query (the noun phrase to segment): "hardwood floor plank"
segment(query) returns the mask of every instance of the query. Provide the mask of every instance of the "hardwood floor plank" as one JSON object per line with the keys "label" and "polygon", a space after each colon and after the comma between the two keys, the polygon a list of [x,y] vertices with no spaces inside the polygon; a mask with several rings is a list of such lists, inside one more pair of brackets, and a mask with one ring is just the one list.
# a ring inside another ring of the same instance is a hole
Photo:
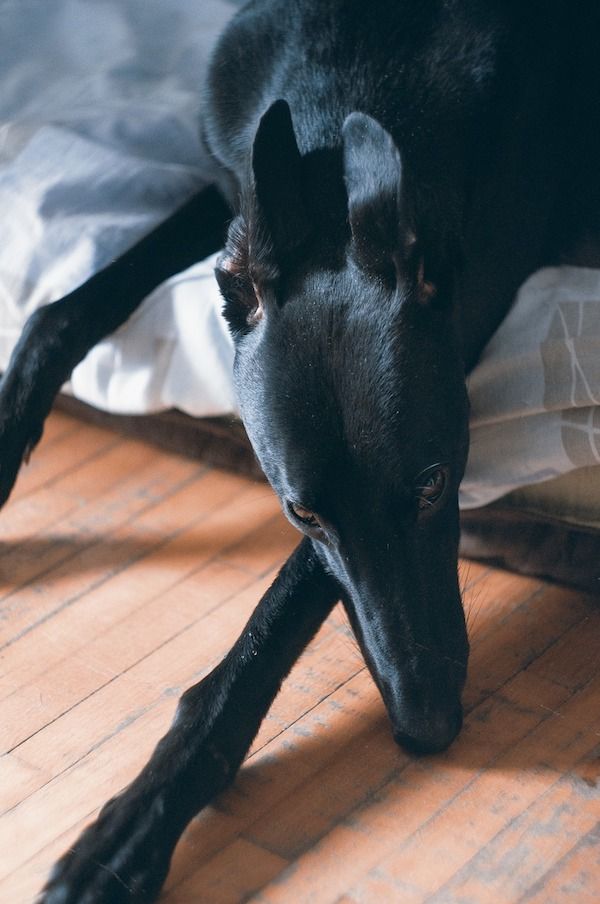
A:
{"label": "hardwood floor plank", "polygon": [[594,605],[589,597],[563,588],[550,585],[541,585],[531,596],[527,587],[522,601],[509,600],[502,614],[497,612],[494,618],[482,613],[481,618],[491,629],[472,638],[472,649],[469,665],[469,679],[464,696],[465,707],[470,708],[518,672],[531,666],[535,659],[556,643],[557,639],[587,618]]}
{"label": "hardwood floor plank", "polygon": [[579,904],[596,904],[600,898],[600,821],[587,833],[583,834],[577,826],[577,841],[570,851],[552,865],[519,900],[519,904],[562,904],[573,901]]}
{"label": "hardwood floor plank", "polygon": [[[132,530],[131,516],[112,530],[110,536],[97,537],[93,543],[85,535],[78,550],[76,535],[74,553],[40,576],[38,580],[19,589],[2,607],[2,613],[12,612],[7,639],[21,638],[35,630],[46,632],[48,620],[64,613],[72,604],[93,591],[101,596],[104,615],[115,610],[114,598],[124,596],[135,601],[135,592],[146,585],[151,593],[159,574],[177,576],[179,568],[185,564],[192,569],[216,554],[222,547],[235,542],[245,531],[236,514],[240,503],[239,486],[226,475],[210,472],[188,481],[138,514]],[[245,485],[243,503],[248,505],[265,520],[273,515],[275,508],[273,500],[260,496],[256,484]],[[5,676],[14,669],[13,657],[20,658],[19,652],[7,651],[5,658]],[[110,581],[107,601],[98,589]],[[78,617],[85,617],[82,609]]]}
{"label": "hardwood floor plank", "polygon": [[12,494],[12,499],[20,499],[41,487],[50,485],[57,479],[91,461],[98,458],[107,450],[118,445],[120,440],[113,432],[105,429],[85,426],[67,432],[56,438],[49,446],[45,455],[38,449],[33,452],[30,462],[23,465],[20,472]]}
{"label": "hardwood floor plank", "polygon": [[173,462],[165,462],[166,467],[161,467],[161,461],[151,460],[147,466],[130,473],[125,479],[113,481],[107,480],[96,483],[97,493],[85,502],[78,503],[67,495],[56,492],[56,488],[39,490],[21,501],[35,512],[31,529],[19,524],[18,531],[1,547],[0,566],[0,606],[4,610],[12,604],[5,598],[12,597],[34,581],[39,582],[56,567],[81,552],[84,547],[103,541],[110,545],[110,530],[117,526],[126,524],[191,480],[202,476],[204,470],[188,466],[173,468]]}
{"label": "hardwood floor plank", "polygon": [[[482,902],[517,900],[528,885],[524,878],[518,881],[515,862],[506,871],[499,867],[500,860],[514,850],[516,859],[527,849],[537,850],[539,842],[535,821],[527,827],[527,814],[537,806],[538,799],[551,800],[563,774],[575,768],[582,754],[585,758],[598,743],[592,730],[584,736],[565,728],[565,719],[572,720],[575,702],[567,700],[561,708],[562,715],[552,715],[537,726],[483,772],[404,844],[398,847],[374,869],[378,885],[386,881],[390,889],[402,887],[402,899],[409,904],[431,900],[438,904],[450,900]],[[600,683],[585,691],[577,704],[587,706],[600,702]],[[359,899],[375,892],[368,879],[351,890]],[[534,715],[537,696],[533,685],[526,694]],[[418,856],[422,849],[435,851],[435,863]],[[548,851],[538,857],[538,870],[547,862]],[[516,825],[524,826],[520,845],[514,831]],[[495,869],[503,876],[496,885],[493,880]],[[509,898],[504,897],[510,882],[514,882]],[[465,878],[462,882],[451,878],[457,872]],[[589,815],[581,820],[584,829],[588,828]],[[407,880],[411,883],[410,891],[401,884]],[[488,858],[494,858],[492,865],[487,870]],[[558,851],[562,842],[555,838]],[[499,846],[503,853],[494,855]],[[474,881],[481,871],[481,881]],[[489,893],[482,890],[489,886]]]}
{"label": "hardwood floor plank", "polygon": [[[4,741],[9,750],[76,703],[79,695],[87,695],[153,649],[153,644],[164,646],[172,635],[202,617],[203,604],[213,609],[243,583],[249,584],[253,576],[228,567],[225,555],[215,561],[213,570],[202,569],[211,560],[210,545],[201,553],[202,543],[184,532],[152,554],[138,561],[113,581],[104,582],[86,595],[85,606],[70,607],[43,625],[37,633],[38,653],[35,670],[28,667],[26,683],[18,684],[18,670],[11,673],[15,688],[0,704],[0,718],[18,726],[16,734],[9,731]],[[270,517],[273,502],[262,497],[260,506],[253,506],[252,517],[243,522],[245,529]],[[217,523],[223,524],[223,511],[203,523],[202,531],[211,531]],[[39,692],[45,684],[62,690],[50,700]],[[214,575],[220,576],[226,574],[226,591],[215,592]],[[4,683],[9,681],[9,662],[15,663],[16,655],[6,655]],[[270,567],[280,560],[280,548],[275,548],[271,555]],[[94,639],[86,643],[86,628],[94,624]],[[182,596],[186,601],[185,609],[177,605]],[[191,557],[186,554],[190,548],[199,552]],[[77,666],[79,670],[78,681],[72,680]],[[15,718],[23,710],[27,717]]]}
{"label": "hardwood floor plank", "polygon": [[473,858],[455,879],[443,887],[431,900],[432,904],[440,904],[449,900],[463,900],[480,904],[508,904],[523,897],[547,871],[551,866],[569,852],[582,834],[592,830],[597,825],[600,799],[597,793],[591,795],[589,786],[576,776],[577,765],[584,765],[587,758],[574,766],[575,774],[557,778],[553,784],[484,847],[480,846]]}
{"label": "hardwood floor plank", "polygon": [[[202,888],[203,900],[216,904],[238,904],[279,874],[286,865],[286,861],[239,837],[238,839],[214,855],[203,870],[193,877],[193,881],[182,884],[164,896],[164,901],[170,904],[185,904],[197,900],[198,888]],[[243,864],[243,869],[238,868]]]}
{"label": "hardwood floor plank", "polygon": [[[424,824],[439,811],[443,813],[453,799],[469,786],[482,770],[488,770],[502,754],[506,755],[542,722],[551,717],[548,712],[566,698],[567,693],[562,687],[537,680],[536,700],[544,700],[544,707],[536,703],[532,709],[522,707],[522,690],[517,686],[517,706],[512,702],[510,687],[504,687],[502,698],[493,697],[483,703],[468,716],[461,736],[448,752],[438,757],[413,761],[372,800],[367,799],[353,811],[340,813],[341,820],[307,850],[295,858],[293,866],[278,881],[262,890],[260,900],[275,902],[292,899],[301,902],[333,902],[347,889],[354,895],[356,882],[384,859],[383,854],[395,861],[400,846],[413,838],[419,852],[429,849],[421,841]],[[288,826],[279,826],[279,832],[271,831],[272,819],[270,813],[259,828],[260,844],[281,854],[282,837],[289,844]],[[417,857],[418,866],[430,874],[439,866],[440,859]],[[309,793],[318,796],[327,780],[323,777]],[[468,820],[460,818],[460,834],[467,834]],[[518,686],[524,681],[522,674],[514,679]],[[303,789],[302,800],[309,796],[308,789]],[[488,814],[484,800],[481,812]],[[341,861],[344,869],[335,869]]]}
{"label": "hardwood floor plank", "polygon": [[[251,754],[234,785],[192,822],[176,849],[163,900],[172,904],[240,904],[244,901],[304,904],[417,904],[591,904],[600,898],[600,826],[600,611],[595,598],[482,566],[462,563],[460,578],[472,644],[463,733],[446,754],[416,759],[393,743],[385,709],[338,606],[291,672],[252,745]],[[206,674],[228,650],[259,598],[298,539],[269,487],[203,467],[59,415],[52,415],[44,437],[0,521],[0,718],[3,727],[0,775],[0,901],[31,904],[51,865],[105,801],[133,778],[172,719],[179,693]]]}

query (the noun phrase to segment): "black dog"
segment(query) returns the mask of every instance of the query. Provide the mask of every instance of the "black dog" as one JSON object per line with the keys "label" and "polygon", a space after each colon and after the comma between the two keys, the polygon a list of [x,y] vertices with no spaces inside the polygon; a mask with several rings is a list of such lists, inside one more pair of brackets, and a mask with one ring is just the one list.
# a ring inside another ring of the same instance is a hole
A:
{"label": "black dog", "polygon": [[215,164],[216,188],[205,191],[132,250],[71,295],[37,312],[28,323],[0,388],[1,496],[7,498],[23,457],[37,442],[55,394],[91,346],[124,321],[156,283],[220,247],[231,207],[235,213],[217,273],[236,346],[235,378],[243,419],[257,454],[291,521],[305,535],[225,661],[182,698],[174,724],[138,778],[106,808],[57,866],[41,899],[46,904],[145,902],[157,897],[177,841],[188,822],[213,796],[231,782],[285,674],[341,596],[400,743],[417,752],[443,750],[460,730],[468,647],[457,575],[459,524],[457,494],[466,461],[468,408],[464,375],[506,312],[517,287],[539,264],[556,260],[598,231],[598,77],[595,53],[599,4],[539,0],[255,0],[232,20],[214,55],[202,130]]}

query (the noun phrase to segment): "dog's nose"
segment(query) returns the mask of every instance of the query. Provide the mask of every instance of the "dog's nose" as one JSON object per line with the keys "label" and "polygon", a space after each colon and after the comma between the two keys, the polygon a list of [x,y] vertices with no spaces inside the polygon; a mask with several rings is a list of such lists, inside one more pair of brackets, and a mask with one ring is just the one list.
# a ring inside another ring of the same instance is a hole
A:
{"label": "dog's nose", "polygon": [[403,719],[401,723],[394,727],[394,738],[397,743],[410,753],[423,755],[441,752],[448,748],[460,732],[463,720],[462,708],[460,705],[449,712],[430,713],[425,717]]}

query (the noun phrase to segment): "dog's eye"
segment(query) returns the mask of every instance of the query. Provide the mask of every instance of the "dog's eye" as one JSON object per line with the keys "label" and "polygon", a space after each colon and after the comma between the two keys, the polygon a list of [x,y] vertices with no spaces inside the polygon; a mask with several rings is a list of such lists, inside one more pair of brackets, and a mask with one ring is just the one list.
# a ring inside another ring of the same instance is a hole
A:
{"label": "dog's eye", "polygon": [[299,504],[289,501],[287,504],[288,512],[292,515],[293,519],[305,526],[310,527],[319,527],[320,525],[317,516],[311,511]]}
{"label": "dog's eye", "polygon": [[424,511],[430,509],[441,499],[447,484],[447,467],[438,464],[431,467],[422,472],[417,479],[416,484],[416,490],[419,510]]}

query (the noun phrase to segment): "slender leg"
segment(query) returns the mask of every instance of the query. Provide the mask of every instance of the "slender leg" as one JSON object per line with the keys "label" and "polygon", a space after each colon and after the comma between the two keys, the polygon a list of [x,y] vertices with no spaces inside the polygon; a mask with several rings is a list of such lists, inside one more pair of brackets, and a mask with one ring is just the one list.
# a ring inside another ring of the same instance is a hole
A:
{"label": "slender leg", "polygon": [[58,862],[38,904],[145,904],[155,900],[164,881],[176,843],[191,818],[232,781],[284,677],[338,599],[338,586],[324,571],[308,539],[304,539],[261,600],[232,650],[215,670],[182,696],[173,725],[157,746],[146,767],[124,791],[106,804],[96,822],[83,832],[73,848]]}
{"label": "slender leg", "polygon": [[95,344],[122,324],[154,288],[167,278],[222,247],[229,209],[215,188],[211,187],[199,193],[156,229],[114,262],[67,296],[36,311],[28,320],[0,384],[0,506],[8,498],[22,461],[36,445],[42,434],[44,421],[56,395],[75,367]]}

